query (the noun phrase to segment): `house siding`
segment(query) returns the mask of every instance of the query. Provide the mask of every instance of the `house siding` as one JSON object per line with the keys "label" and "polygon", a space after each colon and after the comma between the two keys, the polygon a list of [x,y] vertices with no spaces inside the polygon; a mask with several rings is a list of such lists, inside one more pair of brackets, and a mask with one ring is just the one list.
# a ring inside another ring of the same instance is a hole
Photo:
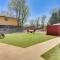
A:
{"label": "house siding", "polygon": [[[3,16],[0,16],[0,33],[11,33],[19,31],[18,30],[18,23],[16,18],[7,17]],[[6,20],[6,18],[7,18],[7,19]]]}

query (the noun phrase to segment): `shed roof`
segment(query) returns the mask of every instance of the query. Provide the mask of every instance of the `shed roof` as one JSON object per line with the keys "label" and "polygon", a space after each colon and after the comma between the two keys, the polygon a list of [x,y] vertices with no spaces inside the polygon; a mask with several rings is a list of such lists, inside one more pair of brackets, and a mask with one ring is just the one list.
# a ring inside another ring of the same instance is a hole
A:
{"label": "shed roof", "polygon": [[55,25],[60,25],[60,23],[56,23],[58,24],[52,24]]}

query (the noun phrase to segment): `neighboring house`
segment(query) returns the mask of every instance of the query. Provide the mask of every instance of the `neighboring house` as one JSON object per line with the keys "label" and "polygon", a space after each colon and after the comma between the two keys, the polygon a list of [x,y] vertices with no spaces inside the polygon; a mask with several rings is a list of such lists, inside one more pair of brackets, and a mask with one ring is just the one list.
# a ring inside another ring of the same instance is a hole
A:
{"label": "neighboring house", "polygon": [[18,29],[18,23],[17,19],[12,17],[0,16],[0,33],[9,33],[16,32]]}
{"label": "neighboring house", "polygon": [[26,26],[24,30],[26,30],[28,32],[35,32],[36,31],[36,27],[34,26],[27,26],[27,28]]}

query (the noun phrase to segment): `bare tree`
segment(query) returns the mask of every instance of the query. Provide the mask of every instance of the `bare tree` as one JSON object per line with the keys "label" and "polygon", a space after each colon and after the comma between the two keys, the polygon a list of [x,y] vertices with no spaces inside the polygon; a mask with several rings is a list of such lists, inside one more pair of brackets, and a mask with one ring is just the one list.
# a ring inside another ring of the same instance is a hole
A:
{"label": "bare tree", "polygon": [[44,26],[44,25],[46,17],[45,15],[41,17],[43,18],[42,19],[41,23],[42,23],[41,27],[43,30]]}
{"label": "bare tree", "polygon": [[40,18],[39,16],[36,20],[36,24],[37,28],[38,28],[40,24],[39,20],[40,22]]}
{"label": "bare tree", "polygon": [[27,19],[29,12],[28,5],[27,7],[26,0],[9,0],[9,6],[8,4],[10,11],[14,12],[11,14],[15,14],[18,21],[18,26],[23,27],[23,24],[26,19]]}
{"label": "bare tree", "polygon": [[35,20],[32,19],[30,22],[30,26],[35,26]]}

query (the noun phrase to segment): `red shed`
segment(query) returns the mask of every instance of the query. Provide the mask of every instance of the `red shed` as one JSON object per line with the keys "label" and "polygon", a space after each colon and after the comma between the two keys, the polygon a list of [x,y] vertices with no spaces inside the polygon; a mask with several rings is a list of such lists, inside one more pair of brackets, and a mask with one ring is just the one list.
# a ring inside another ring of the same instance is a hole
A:
{"label": "red shed", "polygon": [[55,24],[53,25],[47,26],[47,34],[49,35],[53,35],[60,36],[60,22],[59,24]]}

